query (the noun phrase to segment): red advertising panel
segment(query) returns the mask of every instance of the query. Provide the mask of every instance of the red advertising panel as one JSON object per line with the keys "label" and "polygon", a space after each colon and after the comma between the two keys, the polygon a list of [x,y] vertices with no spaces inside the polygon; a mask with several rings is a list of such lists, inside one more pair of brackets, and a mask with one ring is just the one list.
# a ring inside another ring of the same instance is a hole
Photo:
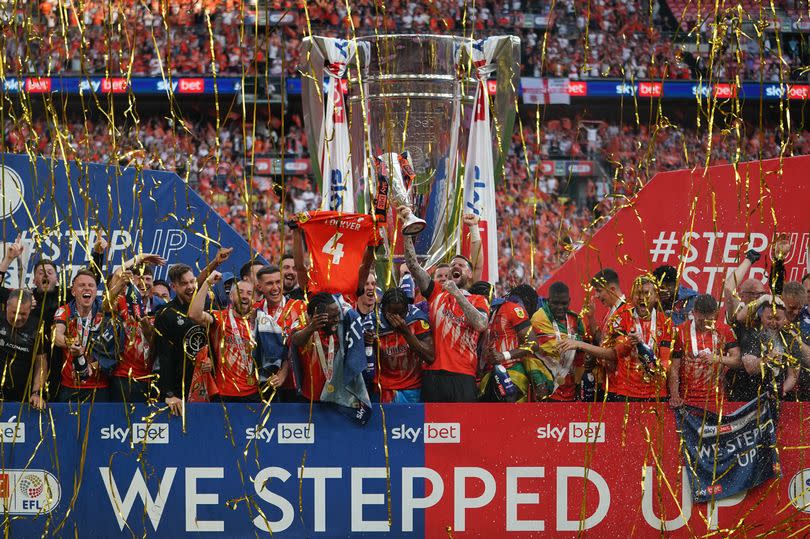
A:
{"label": "red advertising panel", "polygon": [[[786,257],[787,280],[799,280],[807,270],[808,231],[810,227],[810,187],[806,180],[806,171],[810,169],[810,156],[801,157],[743,163],[736,170],[730,165],[713,166],[707,169],[683,170],[658,174],[584,245],[562,265],[546,284],[558,280],[566,282],[571,289],[573,304],[578,309],[583,295],[582,286],[602,268],[609,267],[617,270],[625,293],[635,277],[660,265],[681,266],[682,285],[720,297],[724,279],[737,265],[742,253],[749,247],[769,254],[775,231],[789,233],[794,245]],[[749,277],[767,280],[769,263],[768,254],[751,269]]]}
{"label": "red advertising panel", "polygon": [[660,82],[640,82],[638,85],[638,95],[641,97],[661,97],[663,94],[663,84]]}
{"label": "red advertising panel", "polygon": [[177,92],[180,93],[199,94],[204,93],[205,89],[205,84],[203,78],[180,78]]}
{"label": "red advertising panel", "polygon": [[466,537],[576,537],[701,537],[706,534],[752,536],[762,529],[782,538],[810,527],[810,494],[803,496],[804,480],[810,480],[810,459],[802,452],[810,433],[799,427],[805,414],[799,404],[785,404],[780,421],[778,440],[782,477],[713,504],[692,503],[686,473],[681,464],[673,411],[665,404],[614,404],[576,405],[550,403],[539,405],[426,405],[424,430],[426,482],[424,497],[413,503],[426,508],[425,538]]}
{"label": "red advertising panel", "polygon": [[29,93],[50,93],[52,85],[52,79],[45,77],[33,77],[31,78],[27,78],[25,82],[25,90]]}
{"label": "red advertising panel", "polygon": [[718,83],[713,86],[713,94],[716,99],[731,99],[737,97],[737,86],[733,84],[725,83]]}
{"label": "red advertising panel", "polygon": [[128,86],[127,80],[124,78],[103,78],[101,82],[101,90],[106,93],[126,93]]}
{"label": "red advertising panel", "polygon": [[583,81],[569,81],[568,86],[568,92],[570,96],[582,97],[587,96],[587,82]]}

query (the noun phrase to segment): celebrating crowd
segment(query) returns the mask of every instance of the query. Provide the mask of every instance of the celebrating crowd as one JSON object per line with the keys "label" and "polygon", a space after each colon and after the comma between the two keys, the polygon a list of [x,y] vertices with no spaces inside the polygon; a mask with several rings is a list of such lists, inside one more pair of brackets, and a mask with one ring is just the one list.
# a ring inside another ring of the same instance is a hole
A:
{"label": "celebrating crowd", "polygon": [[[749,401],[764,393],[778,399],[810,399],[810,313],[807,290],[810,281],[784,282],[784,259],[792,245],[782,237],[773,246],[769,283],[746,278],[762,254],[751,249],[725,281],[721,309],[718,299],[682,286],[676,269],[666,265],[634,279],[626,297],[616,272],[605,267],[588,282],[586,304],[580,313],[572,311],[570,287],[561,281],[551,283],[545,296],[523,282],[496,298],[493,285],[482,280],[481,236],[476,216],[464,216],[470,234],[471,257],[459,255],[433,268],[422,267],[411,236],[404,236],[405,261],[386,290],[372,268],[381,239],[376,224],[365,215],[317,211],[299,214],[289,223],[293,230],[292,252],[281,257],[281,266],[246,260],[237,275],[219,272],[233,251],[223,247],[199,274],[185,264],[170,265],[167,281],[153,280],[154,268],[167,262],[158,256],[142,252],[111,272],[103,267],[107,242],[98,236],[89,267],[75,272],[69,290],[58,290],[58,267],[46,258],[36,259],[32,290],[2,288],[3,316],[0,320],[3,401],[23,401],[40,410],[49,402],[108,401],[164,403],[177,414],[190,402],[329,402],[363,424],[373,403],[582,401],[589,402],[668,401],[675,408],[685,403],[713,410],[728,401]],[[24,253],[22,243],[9,244],[0,265],[3,280],[10,265]],[[607,313],[597,321],[596,301]]]}
{"label": "celebrating crowd", "polygon": [[[731,80],[802,80],[808,57],[807,46],[794,34],[765,34],[760,38],[744,30],[744,24],[770,22],[774,17],[769,9],[749,9],[758,3],[747,2],[742,13],[728,6],[715,15],[713,5],[704,4],[699,18],[664,2],[629,2],[602,0],[584,5],[573,0],[544,3],[494,0],[470,3],[442,0],[425,3],[413,1],[394,2],[382,8],[366,0],[353,3],[350,14],[343,3],[278,1],[268,3],[275,18],[258,28],[254,22],[263,15],[237,1],[189,0],[170,2],[164,10],[162,3],[121,0],[114,2],[85,1],[80,12],[71,3],[46,1],[0,5],[0,13],[11,23],[3,26],[6,72],[14,74],[102,74],[110,76],[159,76],[169,70],[174,74],[267,75],[274,77],[296,74],[300,42],[308,32],[347,38],[371,28],[388,33],[461,33],[480,37],[495,33],[513,32],[521,38],[523,45],[523,75],[539,77],[658,79],[698,79]],[[699,38],[701,43],[711,43],[715,23],[719,34],[726,37],[719,47],[683,47]],[[541,26],[524,24],[538,15],[547,22]],[[774,2],[778,11],[791,14],[786,2]],[[109,25],[120,25],[122,32],[110,34]]]}

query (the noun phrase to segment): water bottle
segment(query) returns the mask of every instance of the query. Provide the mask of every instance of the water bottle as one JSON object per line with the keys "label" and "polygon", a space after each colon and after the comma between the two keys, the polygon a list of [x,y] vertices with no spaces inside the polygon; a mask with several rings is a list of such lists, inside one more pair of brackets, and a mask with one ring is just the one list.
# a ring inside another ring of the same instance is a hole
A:
{"label": "water bottle", "polygon": [[657,362],[654,352],[645,342],[639,342],[637,345],[637,355],[645,370],[649,374],[654,374],[654,370]]}
{"label": "water bottle", "polygon": [[583,376],[581,382],[581,398],[582,402],[595,402],[596,390],[596,386],[595,377],[592,371],[586,371]]}
{"label": "water bottle", "polygon": [[494,365],[493,373],[496,382],[496,386],[501,398],[508,398],[514,396],[516,393],[517,389],[510,377],[505,367],[500,364]]}

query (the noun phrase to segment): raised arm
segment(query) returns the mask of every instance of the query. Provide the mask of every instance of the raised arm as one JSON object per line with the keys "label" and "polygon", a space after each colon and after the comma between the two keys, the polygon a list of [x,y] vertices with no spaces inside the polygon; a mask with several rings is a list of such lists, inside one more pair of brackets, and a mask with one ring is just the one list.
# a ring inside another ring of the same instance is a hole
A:
{"label": "raised arm", "polygon": [[427,272],[419,263],[411,237],[403,234],[403,242],[405,261],[408,268],[417,286],[425,297],[427,297],[429,288],[432,282],[430,275]]}
{"label": "raised arm", "polygon": [[305,291],[308,289],[308,269],[305,260],[305,251],[303,235],[300,229],[296,227],[293,231],[293,254],[294,266],[300,288]]}
{"label": "raised arm", "polygon": [[465,316],[467,322],[476,332],[484,332],[487,328],[488,322],[486,314],[478,310],[458,288],[454,281],[448,279],[443,286],[445,291],[451,294],[457,301]]}
{"label": "raised arm", "polygon": [[4,281],[10,265],[12,261],[20,257],[24,250],[21,240],[17,238],[14,243],[7,246],[3,257],[0,261],[0,303],[4,304],[7,301],[10,290],[5,287]]}
{"label": "raised arm", "polygon": [[41,353],[36,356],[34,363],[34,370],[30,396],[29,401],[30,405],[36,409],[41,410],[45,408],[44,389],[44,384],[47,376],[48,366],[47,354]]}
{"label": "raised arm", "polygon": [[94,275],[97,284],[101,283],[103,274],[104,254],[108,246],[108,243],[103,234],[100,230],[92,249],[90,269]]}
{"label": "raised arm", "polygon": [[373,246],[369,245],[366,249],[358,273],[358,283],[356,293],[358,297],[362,295],[364,291],[365,285],[375,258],[375,250]]}
{"label": "raised arm", "polygon": [[773,263],[769,275],[769,283],[771,291],[775,295],[781,295],[782,293],[786,273],[785,268],[784,261],[789,253],[791,246],[790,236],[786,233],[782,233],[777,235],[773,245],[772,252]]}
{"label": "raised arm", "polygon": [[215,257],[200,273],[197,278],[197,282],[198,286],[202,286],[203,284],[208,278],[221,264],[225,262],[233,251],[233,248],[223,248],[225,247],[219,249]]}
{"label": "raised arm", "polygon": [[208,295],[209,289],[223,277],[218,271],[213,271],[200,285],[199,289],[195,293],[189,306],[188,317],[195,322],[204,326],[209,326],[213,321],[213,317],[209,313],[205,311],[205,301]]}
{"label": "raised arm", "polygon": [[470,259],[473,266],[473,282],[482,280],[484,262],[483,247],[479,225],[480,217],[474,214],[465,214],[462,218],[463,223],[469,227],[470,241]]}
{"label": "raised arm", "polygon": [[723,298],[726,305],[726,316],[729,321],[733,321],[735,314],[738,309],[741,302],[737,293],[737,289],[741,283],[745,280],[752,266],[760,257],[760,253],[753,250],[749,250],[740,264],[734,271],[729,274],[724,283],[723,292]]}

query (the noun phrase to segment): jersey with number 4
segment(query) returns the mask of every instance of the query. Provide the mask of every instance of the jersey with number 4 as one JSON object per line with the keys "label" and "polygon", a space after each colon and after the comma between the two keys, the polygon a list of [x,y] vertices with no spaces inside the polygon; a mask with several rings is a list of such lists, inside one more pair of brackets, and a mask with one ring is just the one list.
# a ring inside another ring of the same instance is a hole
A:
{"label": "jersey with number 4", "polygon": [[375,222],[371,216],[364,214],[344,213],[332,211],[314,211],[299,215],[299,224],[305,239],[311,260],[308,289],[309,295],[321,292],[348,294],[355,294],[358,288],[358,273],[366,248],[373,239]]}

